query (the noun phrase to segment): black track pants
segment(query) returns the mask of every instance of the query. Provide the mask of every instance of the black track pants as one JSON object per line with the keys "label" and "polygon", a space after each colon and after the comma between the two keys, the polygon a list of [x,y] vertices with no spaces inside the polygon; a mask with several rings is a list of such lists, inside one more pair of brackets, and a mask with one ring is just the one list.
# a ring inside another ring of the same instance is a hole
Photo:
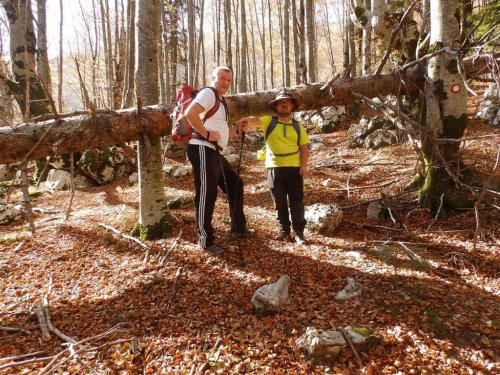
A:
{"label": "black track pants", "polygon": [[246,221],[243,209],[243,181],[238,176],[234,169],[230,166],[226,158],[213,149],[202,145],[194,145],[188,144],[187,155],[193,167],[194,180],[195,186],[195,223],[197,228],[199,239],[199,244],[203,249],[214,245],[215,236],[212,224],[212,219],[218,192],[218,186],[227,195],[221,168],[221,159],[229,193],[229,197],[234,215],[235,222],[231,224],[231,231],[241,233],[245,231],[246,225]]}
{"label": "black track pants", "polygon": [[[295,233],[303,233],[306,224],[304,202],[303,181],[299,167],[278,167],[267,170],[267,175],[268,183],[271,193],[277,214],[277,219],[280,225],[280,231],[289,233],[291,227]],[[289,213],[287,200],[289,201],[290,209],[290,215]]]}

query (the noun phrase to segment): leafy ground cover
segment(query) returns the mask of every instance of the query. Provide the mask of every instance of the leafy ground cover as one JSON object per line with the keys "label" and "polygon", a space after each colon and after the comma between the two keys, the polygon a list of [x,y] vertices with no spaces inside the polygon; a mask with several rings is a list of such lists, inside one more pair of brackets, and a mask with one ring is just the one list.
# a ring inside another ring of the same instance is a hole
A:
{"label": "leafy ground cover", "polygon": [[[418,194],[401,190],[412,179],[417,157],[408,145],[391,146],[377,151],[349,148],[348,128],[351,121],[345,121],[339,130],[323,137],[326,149],[311,154],[306,189],[306,203],[336,203],[344,209],[344,221],[333,235],[306,234],[310,244],[300,247],[272,240],[278,229],[264,175],[263,162],[245,156],[241,173],[245,183],[245,213],[257,237],[240,241],[246,265],[241,266],[236,242],[228,243],[229,213],[224,195],[218,198],[214,220],[220,245],[229,250],[223,257],[214,257],[197,249],[192,207],[171,210],[175,218],[174,237],[145,243],[146,247],[109,229],[128,234],[138,215],[138,187],[125,178],[110,185],[79,191],[75,193],[69,219],[65,219],[72,193],[65,191],[44,191],[34,198],[36,233],[31,236],[26,223],[0,226],[0,326],[23,328],[25,332],[0,331],[0,374],[188,374],[207,373],[230,374],[497,374],[500,370],[500,280],[500,246],[498,193],[488,194],[489,203],[479,210],[480,230],[473,210],[462,210],[446,221],[436,220],[418,205]],[[330,330],[348,326],[369,328],[383,339],[380,346],[361,354],[362,364],[348,347],[342,350],[337,362],[331,366],[312,366],[301,349],[300,339],[307,327]],[[259,319],[252,311],[251,298],[257,287],[274,282],[283,274],[291,276],[290,298],[277,315]],[[468,141],[463,149],[466,162],[485,178],[491,174],[498,148],[498,137]],[[381,198],[381,192],[392,198],[391,203],[406,222],[408,232],[388,218],[373,222],[366,217],[368,202]],[[54,335],[42,337],[36,313],[38,307],[45,299],[53,327],[82,344],[71,347]],[[192,195],[192,177],[164,177],[167,197]],[[364,285],[361,297],[340,302],[333,298],[345,285],[348,276]],[[468,137],[495,133],[494,129],[472,120]],[[43,357],[55,358],[13,367],[7,364]],[[335,181],[335,186],[327,189],[322,184],[328,177]],[[30,358],[8,358],[38,352]],[[166,165],[179,164],[178,160],[166,160]],[[11,199],[21,199],[20,193],[14,192]],[[245,152],[257,150],[245,145]]]}

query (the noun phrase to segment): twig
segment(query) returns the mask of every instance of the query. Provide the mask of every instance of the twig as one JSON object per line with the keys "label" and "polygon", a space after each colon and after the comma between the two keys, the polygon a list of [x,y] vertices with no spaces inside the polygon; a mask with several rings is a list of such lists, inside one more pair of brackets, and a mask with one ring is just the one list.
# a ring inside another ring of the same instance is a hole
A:
{"label": "twig", "polygon": [[70,154],[70,162],[71,182],[71,190],[72,194],[71,195],[65,220],[69,220],[68,219],[70,215],[72,204],[74,198],[75,192],[74,173],[74,154],[72,151]]}
{"label": "twig", "polygon": [[420,260],[421,258],[420,256],[411,250],[411,249],[401,242],[394,242],[402,248],[405,253],[409,256],[411,260]]}
{"label": "twig", "polygon": [[35,232],[35,227],[32,208],[31,202],[29,194],[29,184],[27,174],[26,166],[27,162],[23,161],[21,164],[22,187],[26,210],[26,214],[28,219],[29,227],[32,234],[36,233]]}
{"label": "twig", "polygon": [[363,228],[376,228],[389,230],[396,231],[404,231],[404,229],[400,228],[395,228],[383,226],[367,224],[359,223],[357,225]]}
{"label": "twig", "polygon": [[0,364],[0,369],[5,369],[3,368],[22,366],[28,364],[46,361],[51,360],[55,357],[44,357],[40,358],[35,358],[19,362],[12,362],[1,365]]}
{"label": "twig", "polygon": [[435,216],[431,222],[429,224],[426,230],[429,231],[432,226],[438,218],[442,208],[443,204],[444,193],[442,193],[440,199],[440,205],[437,211]]}
{"label": "twig", "polygon": [[403,25],[404,22],[410,13],[413,9],[415,3],[412,3],[405,12],[400,20],[398,25],[391,33],[388,43],[387,49],[376,70],[375,75],[375,76],[379,75],[382,70],[382,69],[390,55],[394,46],[395,42],[396,35]]}
{"label": "twig", "polygon": [[[33,333],[29,331],[22,328],[12,327],[0,326],[0,330],[2,331],[9,332],[20,332],[28,334],[29,334]],[[0,358],[0,362],[4,360]]]}
{"label": "twig", "polygon": [[330,190],[337,191],[345,191],[358,190],[373,189],[387,186],[392,184],[398,181],[400,179],[395,179],[397,180],[390,181],[382,184],[376,185],[364,186],[360,187],[356,187],[336,188]]}
{"label": "twig", "polygon": [[180,238],[181,238],[183,233],[182,229],[181,229],[178,235],[175,239],[170,249],[169,250],[161,260],[160,263],[160,265],[163,265],[164,262],[167,258],[171,252],[177,245]]}
{"label": "twig", "polygon": [[52,286],[52,277],[50,277],[49,280],[49,288],[47,293],[43,298],[43,309],[47,324],[48,328],[50,331],[61,339],[73,345],[74,345],[78,342],[77,341],[70,337],[64,334],[52,325],[50,316],[49,307],[49,297],[51,292]]}
{"label": "twig", "polygon": [[25,354],[14,356],[2,358],[0,358],[0,362],[4,362],[16,360],[26,358],[35,356],[40,354],[44,354],[46,352],[44,351],[39,351],[37,352],[36,352]]}
{"label": "twig", "polygon": [[[210,366],[210,361],[208,360],[198,369],[197,374],[203,374]],[[212,350],[218,349],[222,342],[222,340],[223,339],[219,338],[218,339],[212,349],[214,349]]]}
{"label": "twig", "polygon": [[383,192],[381,195],[382,199],[381,199],[383,204],[388,208],[390,214],[393,221],[398,221],[407,233],[409,231],[405,222],[394,207],[387,201],[387,197]]}
{"label": "twig", "polygon": [[491,173],[488,179],[485,183],[479,196],[474,206],[474,210],[476,219],[476,228],[474,236],[474,239],[471,251],[474,258],[475,258],[475,251],[477,244],[477,239],[479,235],[481,228],[481,224],[479,214],[479,206],[483,199],[486,192],[487,188],[495,174],[498,168],[500,160],[500,148],[497,153],[496,160],[495,164]]}
{"label": "twig", "polygon": [[[74,356],[86,350],[88,348],[83,347],[77,351],[73,351],[73,345],[71,345],[70,348],[65,349],[56,355],[51,362],[44,367],[39,373],[38,375],[41,375],[45,373],[49,374],[55,370],[55,369],[63,364]],[[123,323],[116,325],[105,332],[101,334],[90,337],[77,342],[75,346],[80,346],[88,342],[97,340],[110,334],[120,327]],[[70,352],[70,355],[55,366],[51,367],[55,362],[59,358],[68,351]]]}
{"label": "twig", "polygon": [[16,252],[26,243],[26,239],[23,239],[16,247],[14,250],[14,252]]}
{"label": "twig", "polygon": [[192,320],[192,319],[181,316],[170,314],[165,315],[167,316],[174,319],[179,319],[184,320],[188,322],[192,322],[196,324],[200,324],[203,322],[196,320]]}
{"label": "twig", "polygon": [[145,254],[145,256],[143,260],[143,264],[146,264],[147,260],[148,257],[151,249],[152,249],[153,245],[153,244],[150,246],[149,246]]}
{"label": "twig", "polygon": [[42,303],[40,302],[39,301],[37,311],[36,313],[39,321],[41,332],[42,330],[42,340],[46,340],[50,339],[50,330],[49,330]]}
{"label": "twig", "polygon": [[127,239],[134,241],[144,248],[148,248],[148,246],[136,238],[134,237],[123,234],[116,229],[103,223],[99,223],[98,225],[103,227],[116,233]]}
{"label": "twig", "polygon": [[178,284],[178,280],[180,276],[181,272],[181,268],[179,267],[176,272],[175,276],[170,293],[169,299],[167,304],[167,308],[169,308],[175,297],[176,291]]}
{"label": "twig", "polygon": [[343,327],[339,327],[339,330],[351,349],[355,355],[355,356],[361,365],[363,365],[363,362],[351,339],[349,334],[347,333]]}

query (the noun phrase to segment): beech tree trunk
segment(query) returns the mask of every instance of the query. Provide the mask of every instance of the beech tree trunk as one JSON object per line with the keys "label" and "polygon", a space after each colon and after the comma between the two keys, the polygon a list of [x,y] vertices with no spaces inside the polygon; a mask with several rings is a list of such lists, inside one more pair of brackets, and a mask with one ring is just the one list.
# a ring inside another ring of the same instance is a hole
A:
{"label": "beech tree trunk", "polygon": [[[426,95],[426,125],[432,135],[438,138],[459,139],[463,136],[467,123],[467,91],[458,68],[457,57],[447,53],[443,53],[429,59],[427,68]],[[422,169],[425,180],[421,193],[421,206],[429,209],[434,213],[441,209],[440,216],[447,216],[446,207],[457,208],[467,204],[463,199],[459,199],[454,189],[464,172],[464,168],[459,154],[460,142],[435,143],[427,137],[423,137],[423,143],[424,164]],[[431,36],[430,40],[431,48],[435,50],[445,47],[458,48],[459,32],[459,25],[455,16],[457,8],[457,0],[431,1]]]}
{"label": "beech tree trunk", "polygon": [[[165,238],[171,235],[173,219],[169,212],[164,189],[162,167],[161,136],[148,133],[140,133],[138,139],[139,191],[140,197],[139,220],[132,233],[144,240],[150,240],[156,238]],[[159,25],[157,15],[160,8],[159,0],[138,0],[137,47],[137,98],[142,100],[143,104],[150,105],[157,104],[159,99],[157,38]]]}
{"label": "beech tree trunk", "polygon": [[[11,127],[0,128],[0,164],[18,162],[31,150],[32,159],[50,155],[57,155],[73,151],[82,151],[94,147],[100,147],[139,139],[140,134],[149,134],[153,136],[161,136],[171,134],[171,122],[170,115],[174,107],[174,103],[166,105],[143,108],[143,114],[138,114],[135,108],[114,112],[98,113],[94,123],[90,114],[85,113],[64,118],[57,122],[48,118],[40,119],[38,123],[22,124]],[[397,73],[390,73],[352,78],[339,79],[332,84],[331,88],[322,90],[322,84],[300,85],[288,88],[299,101],[299,110],[317,110],[326,106],[348,104],[354,100],[350,93],[355,92],[371,98],[379,94],[384,95],[400,93],[402,81],[409,92],[423,88],[425,66],[417,65],[401,76]],[[275,99],[277,89],[268,91],[226,96],[230,117],[230,122],[251,114],[257,116],[274,113],[267,103]],[[484,70],[488,61],[484,59],[477,59],[472,65],[472,60],[465,60],[464,70],[470,74]],[[34,147],[46,132],[47,134],[34,149]]]}

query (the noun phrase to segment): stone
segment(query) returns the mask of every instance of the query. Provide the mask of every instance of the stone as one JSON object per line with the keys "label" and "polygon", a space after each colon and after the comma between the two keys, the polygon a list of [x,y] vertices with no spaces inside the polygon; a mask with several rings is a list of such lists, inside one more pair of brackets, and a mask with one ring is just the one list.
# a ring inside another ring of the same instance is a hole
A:
{"label": "stone", "polygon": [[[316,365],[321,365],[328,366],[333,364],[336,360],[341,350],[349,345],[340,330],[332,330],[328,331],[318,330],[308,326],[304,335],[301,341],[305,352],[308,359]],[[347,325],[344,329],[357,351],[362,352],[373,348],[381,343],[381,339],[379,336],[372,334],[371,330],[364,328],[353,328]]]}
{"label": "stone", "polygon": [[131,175],[132,170],[132,166],[130,161],[126,157],[126,152],[127,151],[115,146],[107,148],[98,148],[86,150],[83,154],[77,165],[86,175],[96,181],[100,185],[105,185],[125,176]]}
{"label": "stone", "polygon": [[131,185],[135,183],[138,183],[139,179],[139,174],[136,172],[132,173],[129,177],[129,182]]}
{"label": "stone", "polygon": [[403,137],[395,124],[389,121],[376,116],[371,118],[363,116],[358,125],[351,125],[348,131],[353,133],[350,136],[351,142],[350,147],[363,147],[367,149],[376,149],[397,143]]}
{"label": "stone", "polygon": [[324,186],[330,188],[335,186],[336,184],[336,182],[335,181],[331,179],[328,179],[322,182],[323,187]]}
{"label": "stone", "polygon": [[318,203],[305,207],[305,217],[307,221],[306,228],[310,231],[325,235],[333,233],[338,228],[342,221],[343,217],[343,212],[338,205],[334,203],[330,204],[324,204]]}
{"label": "stone", "polygon": [[237,168],[239,164],[239,159],[240,161],[239,155],[235,154],[230,154],[224,156],[229,163],[233,168]]}
{"label": "stone", "polygon": [[49,189],[54,190],[66,190],[71,188],[71,174],[66,171],[58,169],[51,169],[48,174],[47,178],[45,182],[45,186]]}
{"label": "stone", "polygon": [[310,119],[310,121],[320,133],[326,134],[333,133],[340,123],[343,117],[345,117],[345,106],[330,106],[322,109],[320,113],[314,114]]}
{"label": "stone", "polygon": [[19,166],[18,164],[0,164],[0,182],[10,181],[14,178],[14,174],[17,170]]}
{"label": "stone", "polygon": [[98,186],[97,182],[92,179],[82,175],[75,175],[74,177],[74,181],[75,189],[84,189]]}
{"label": "stone", "polygon": [[25,215],[25,211],[23,205],[19,204],[18,205],[8,204],[9,205],[0,204],[0,225],[4,225],[19,221],[24,220]]}
{"label": "stone", "polygon": [[176,159],[186,159],[187,146],[187,142],[182,142],[170,141],[166,146],[165,155],[167,158]]}
{"label": "stone", "polygon": [[253,296],[251,301],[253,305],[255,313],[259,316],[267,316],[276,314],[279,310],[282,304],[286,302],[288,298],[288,289],[290,285],[290,277],[287,275],[283,275],[277,282],[263,286],[257,289]]}
{"label": "stone", "polygon": [[190,207],[194,207],[194,198],[190,196],[188,197],[177,197],[167,201],[167,206],[168,204],[169,209],[176,209]]}
{"label": "stone", "polygon": [[183,177],[191,174],[192,172],[192,167],[188,167],[184,166],[174,165],[175,166],[164,167],[163,170],[166,174],[172,177],[177,178]]}
{"label": "stone", "polygon": [[347,344],[341,332],[337,331],[321,331],[311,327],[307,327],[304,338],[304,348],[307,358],[316,365],[325,365],[325,366],[333,364],[337,359],[340,352],[341,348],[346,346]]}
{"label": "stone", "polygon": [[363,289],[362,285],[356,281],[352,278],[348,277],[347,280],[347,284],[335,297],[336,300],[340,300],[342,301],[351,299],[361,294]]}
{"label": "stone", "polygon": [[379,220],[384,217],[388,217],[388,212],[387,208],[382,202],[378,201],[373,201],[375,202],[370,202],[370,203],[367,208],[367,217],[370,219],[375,220]]}

